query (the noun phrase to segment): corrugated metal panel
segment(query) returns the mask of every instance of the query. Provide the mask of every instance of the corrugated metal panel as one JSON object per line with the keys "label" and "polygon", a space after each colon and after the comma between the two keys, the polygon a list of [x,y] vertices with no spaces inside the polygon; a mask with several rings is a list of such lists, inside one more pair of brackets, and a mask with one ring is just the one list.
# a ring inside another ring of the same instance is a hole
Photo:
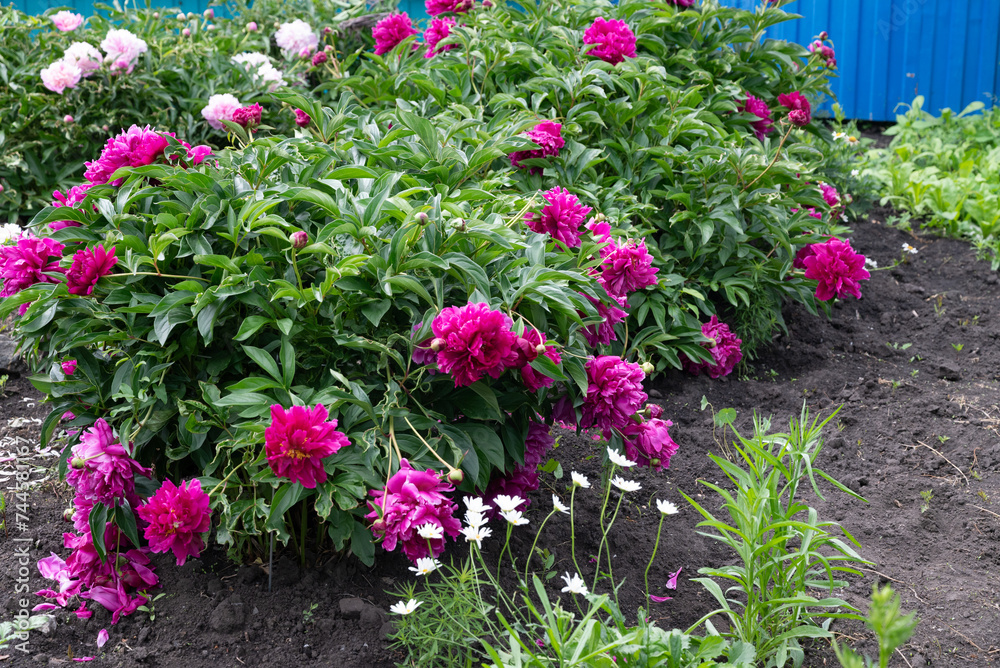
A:
{"label": "corrugated metal panel", "polygon": [[[11,5],[29,14],[40,14],[51,8],[60,7],[71,9],[86,16],[93,15],[94,0],[15,0]],[[203,12],[208,6],[209,0],[152,0],[151,5],[155,7],[166,7],[179,8],[185,12]],[[108,0],[96,0],[108,4],[113,4]],[[144,5],[143,0],[139,0],[139,4]],[[219,8],[215,12],[219,14]]]}
{"label": "corrugated metal panel", "polygon": [[[825,29],[836,43],[839,74],[832,87],[848,117],[872,120],[894,120],[898,104],[909,104],[918,93],[926,97],[925,109],[934,112],[947,106],[957,111],[973,101],[1000,103],[1000,0],[797,0],[785,8],[802,15],[803,19],[780,24],[769,31],[771,37],[806,44]],[[53,6],[70,6],[85,14],[92,14],[92,0],[20,0],[14,4],[31,13],[40,13]],[[209,0],[154,0],[153,5],[181,7],[185,11],[203,12]],[[399,7],[415,19],[427,18],[423,0],[400,0]],[[718,0],[724,5],[753,10],[762,0]]]}

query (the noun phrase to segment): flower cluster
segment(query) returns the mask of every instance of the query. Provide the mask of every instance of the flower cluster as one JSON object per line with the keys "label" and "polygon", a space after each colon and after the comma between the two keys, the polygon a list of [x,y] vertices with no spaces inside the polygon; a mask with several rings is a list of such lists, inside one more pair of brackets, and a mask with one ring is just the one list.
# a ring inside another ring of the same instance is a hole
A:
{"label": "flower cluster", "polygon": [[752,95],[748,94],[746,99],[739,108],[739,111],[756,116],[759,120],[751,122],[755,135],[759,140],[763,140],[767,134],[773,131],[772,112],[766,103],[762,100]]}
{"label": "flower cluster", "polygon": [[820,57],[825,60],[827,68],[833,69],[837,67],[837,62],[834,49],[824,43],[826,38],[821,36],[821,38],[816,40],[809,45],[809,51],[820,56]]}
{"label": "flower cluster", "polygon": [[584,32],[583,39],[584,44],[595,46],[589,50],[587,55],[594,56],[613,65],[623,62],[625,58],[636,58],[636,38],[634,34],[624,21],[614,19],[606,20],[602,17],[597,17],[592,25]]}
{"label": "flower cluster", "polygon": [[[63,272],[58,263],[65,245],[48,238],[39,238],[29,233],[18,238],[16,244],[0,246],[0,276],[3,280],[3,287],[0,291],[0,297],[9,297],[37,283],[58,283],[59,279],[50,275]],[[27,303],[21,306],[21,315],[27,310]]]}
{"label": "flower cluster", "polygon": [[[559,150],[566,144],[561,135],[562,124],[550,121],[543,121],[524,134],[537,145],[538,149],[518,151],[513,152],[509,156],[513,168],[524,168],[522,161],[526,159],[549,157],[555,157],[559,155]],[[529,173],[540,173],[540,169],[536,167],[530,167]]]}
{"label": "flower cluster", "polygon": [[704,372],[712,378],[716,379],[730,374],[742,358],[741,346],[742,340],[736,337],[730,330],[727,324],[720,322],[717,316],[713,315],[708,322],[702,325],[702,334],[713,341],[707,345],[714,362],[696,362],[691,360],[686,356],[682,356],[685,370],[695,375]]}
{"label": "flower cluster", "polygon": [[268,463],[276,475],[301,484],[304,488],[313,489],[328,479],[322,460],[351,444],[344,434],[336,430],[337,420],[327,422],[328,412],[321,403],[311,409],[301,406],[294,406],[287,411],[279,405],[271,405],[271,424],[265,431],[265,451]]}
{"label": "flower cluster", "polygon": [[671,437],[668,430],[674,424],[669,420],[664,420],[659,417],[662,413],[662,409],[658,406],[648,405],[649,413],[654,416],[639,423],[631,422],[627,425],[624,432],[626,453],[628,457],[641,465],[650,467],[657,471],[669,467],[671,458],[677,451],[679,446]]}

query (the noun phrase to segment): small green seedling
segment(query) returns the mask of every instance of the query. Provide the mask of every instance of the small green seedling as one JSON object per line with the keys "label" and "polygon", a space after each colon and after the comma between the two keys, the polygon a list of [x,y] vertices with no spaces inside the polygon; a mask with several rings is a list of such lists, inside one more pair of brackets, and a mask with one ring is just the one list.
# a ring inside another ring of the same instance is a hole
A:
{"label": "small green seedling", "polygon": [[[977,493],[977,496],[985,503],[990,503],[990,498],[988,494],[984,490],[980,489]],[[982,479],[981,478],[976,479]]]}
{"label": "small green seedling", "polygon": [[308,625],[313,623],[313,619],[315,612],[318,607],[318,603],[312,603],[309,608],[303,611],[303,621],[304,625]]}
{"label": "small green seedling", "polygon": [[930,508],[931,501],[934,497],[932,490],[920,491],[920,495],[923,499],[923,503],[921,505],[920,511],[922,514],[929,510]]}
{"label": "small green seedling", "polygon": [[155,606],[155,602],[169,594],[164,593],[160,593],[155,596],[150,597],[148,592],[140,592],[149,599],[146,604],[138,606],[138,610],[145,612],[149,615],[149,619],[151,623],[155,621],[156,617]]}
{"label": "small green seedling", "polygon": [[950,437],[943,435],[939,435],[935,438],[937,438],[941,444],[943,444],[949,440],[950,440]]}
{"label": "small green seedling", "polygon": [[960,343],[955,344],[954,342],[952,345],[956,352],[962,352],[963,348],[964,348],[964,344]]}
{"label": "small green seedling", "polygon": [[877,634],[879,645],[879,657],[877,665],[867,657],[863,659],[849,648],[843,648],[834,640],[834,649],[841,666],[847,668],[887,668],[893,653],[910,639],[918,624],[914,612],[907,615],[901,615],[901,600],[888,585],[881,591],[876,583],[873,588],[872,601],[866,621],[866,626]]}
{"label": "small green seedling", "polygon": [[910,348],[914,344],[910,343],[887,342],[886,345],[891,349],[895,350],[904,351]]}
{"label": "small green seedling", "polygon": [[917,377],[919,373],[919,370],[917,369],[913,369],[911,372],[911,377]]}

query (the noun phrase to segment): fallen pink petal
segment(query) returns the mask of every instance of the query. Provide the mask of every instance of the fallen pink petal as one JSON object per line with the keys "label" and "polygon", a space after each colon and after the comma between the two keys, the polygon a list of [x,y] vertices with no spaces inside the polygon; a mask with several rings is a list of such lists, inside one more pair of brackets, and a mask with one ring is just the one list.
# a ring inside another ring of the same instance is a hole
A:
{"label": "fallen pink petal", "polygon": [[683,568],[679,568],[676,572],[670,574],[668,581],[665,588],[672,589],[677,589],[677,579]]}
{"label": "fallen pink petal", "polygon": [[661,603],[667,601],[672,600],[672,597],[666,596],[660,596],[650,595],[649,597],[652,602]]}

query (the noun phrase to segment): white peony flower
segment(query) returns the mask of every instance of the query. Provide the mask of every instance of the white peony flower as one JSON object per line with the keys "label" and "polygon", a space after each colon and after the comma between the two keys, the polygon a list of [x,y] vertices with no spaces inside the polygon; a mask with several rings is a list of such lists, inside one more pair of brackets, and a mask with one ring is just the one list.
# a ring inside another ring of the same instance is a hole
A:
{"label": "white peony flower", "polygon": [[299,19],[290,23],[281,24],[275,34],[275,39],[278,46],[285,51],[286,57],[305,52],[310,53],[318,47],[318,37],[313,31],[309,24]]}

